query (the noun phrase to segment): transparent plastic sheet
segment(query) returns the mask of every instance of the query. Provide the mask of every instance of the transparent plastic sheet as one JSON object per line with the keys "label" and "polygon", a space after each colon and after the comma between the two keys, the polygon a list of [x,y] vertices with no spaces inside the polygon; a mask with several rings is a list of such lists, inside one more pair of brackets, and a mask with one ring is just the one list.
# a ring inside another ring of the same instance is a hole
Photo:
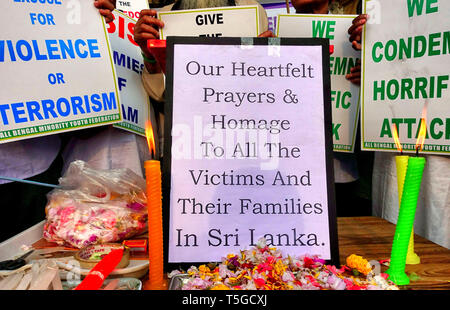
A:
{"label": "transparent plastic sheet", "polygon": [[48,241],[80,248],[93,244],[99,244],[109,242],[117,242],[142,233],[147,230],[146,184],[144,179],[128,169],[102,170],[91,169],[84,161],[73,161],[65,174],[59,181],[61,188],[53,190],[48,194],[48,202],[46,208],[46,221],[43,236]]}

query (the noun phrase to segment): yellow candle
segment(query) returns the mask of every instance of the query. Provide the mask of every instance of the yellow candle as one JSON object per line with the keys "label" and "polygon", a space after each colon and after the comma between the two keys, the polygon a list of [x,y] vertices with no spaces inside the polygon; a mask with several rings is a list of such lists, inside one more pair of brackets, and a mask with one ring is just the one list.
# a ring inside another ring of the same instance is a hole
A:
{"label": "yellow candle", "polygon": [[[402,155],[400,156],[396,156],[397,180],[398,188],[398,192],[399,206],[400,208],[403,190],[408,164],[409,156]],[[406,260],[406,264],[420,264],[420,258],[414,251],[414,231],[412,228],[411,235],[409,241],[407,255]]]}
{"label": "yellow candle", "polygon": [[[407,172],[409,159],[410,157],[405,155],[396,156],[397,179],[398,191],[399,209],[401,204],[404,185]],[[420,258],[414,251],[414,229],[412,229],[409,241],[407,254],[406,259],[406,264],[420,264]],[[395,124],[393,124],[392,130],[394,141],[396,145],[398,150],[402,153],[402,145],[401,145],[397,128]],[[424,135],[424,133],[421,134]]]}

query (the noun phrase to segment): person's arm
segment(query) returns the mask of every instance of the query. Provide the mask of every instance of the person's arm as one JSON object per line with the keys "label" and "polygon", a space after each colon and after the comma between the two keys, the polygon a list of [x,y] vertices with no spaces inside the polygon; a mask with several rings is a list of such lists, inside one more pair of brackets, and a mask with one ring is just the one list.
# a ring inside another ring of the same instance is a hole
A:
{"label": "person's arm", "polygon": [[[362,30],[367,20],[368,15],[362,14],[353,19],[351,27],[347,30],[350,35],[349,40],[352,44],[352,45],[355,50],[361,50],[361,42]],[[356,66],[350,69],[350,73],[346,75],[346,79],[352,82],[353,84],[360,85],[361,81],[361,63],[359,59]]]}
{"label": "person's arm", "polygon": [[95,0],[94,2],[94,6],[98,9],[100,14],[105,17],[105,19],[106,23],[110,23],[114,20],[114,16],[112,12],[115,8],[116,2],[116,0]]}
{"label": "person's arm", "polygon": [[[142,10],[139,18],[134,28],[134,41],[139,45],[144,56],[144,63],[146,68],[150,74],[160,73],[164,70],[161,65],[161,61],[154,55],[151,54],[147,47],[147,41],[151,39],[159,39],[159,28],[164,27],[164,23],[160,20],[156,18],[157,12],[154,10],[149,9],[147,10]],[[165,55],[157,55],[161,57],[165,57]]]}

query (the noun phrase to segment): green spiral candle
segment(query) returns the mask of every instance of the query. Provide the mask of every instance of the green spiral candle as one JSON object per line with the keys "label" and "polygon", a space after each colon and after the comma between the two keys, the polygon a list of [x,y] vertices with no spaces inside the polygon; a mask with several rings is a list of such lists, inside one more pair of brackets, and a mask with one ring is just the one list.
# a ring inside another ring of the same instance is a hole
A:
{"label": "green spiral candle", "polygon": [[410,237],[414,222],[417,203],[420,191],[423,172],[426,160],[422,157],[409,157],[408,161],[408,165],[405,178],[400,208],[392,247],[390,267],[386,272],[389,276],[389,279],[398,285],[405,285],[409,284],[409,279],[405,272],[406,259]]}

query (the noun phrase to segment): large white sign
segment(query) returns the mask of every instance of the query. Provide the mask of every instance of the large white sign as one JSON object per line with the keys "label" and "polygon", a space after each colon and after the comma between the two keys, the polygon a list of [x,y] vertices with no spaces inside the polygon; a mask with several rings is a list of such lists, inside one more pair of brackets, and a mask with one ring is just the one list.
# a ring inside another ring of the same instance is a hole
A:
{"label": "large white sign", "polygon": [[334,45],[334,51],[330,58],[331,90],[333,129],[333,139],[334,151],[347,152],[353,152],[354,150],[359,112],[360,108],[359,101],[360,88],[348,81],[345,77],[360,58],[361,53],[353,49],[349,41],[348,29],[356,15],[303,15],[278,15],[277,35],[281,37],[318,37],[330,39],[330,45]]}
{"label": "large white sign", "polygon": [[[171,190],[163,195],[169,199],[170,217],[168,245],[170,263],[219,261],[225,255],[255,245],[263,236],[270,244],[290,254],[318,254],[324,259],[332,259],[332,247],[337,245],[333,227],[334,203],[332,165],[331,115],[329,108],[329,77],[323,73],[323,52],[329,50],[324,41],[289,39],[290,46],[277,39],[255,39],[254,45],[242,45],[239,38],[190,38],[174,38],[173,62],[168,63],[168,100],[166,108],[166,131],[173,134],[165,137],[164,169],[164,185]],[[310,42],[309,46],[301,46],[305,42]]]}
{"label": "large white sign", "polygon": [[232,7],[223,7],[208,9],[181,10],[162,12],[158,12],[158,18],[164,22],[164,27],[160,29],[160,38],[165,39],[169,36],[188,36],[211,37],[221,37],[225,36],[232,37],[257,37],[259,34],[258,6],[234,6]]}
{"label": "large white sign", "polygon": [[450,25],[450,0],[413,0],[403,1],[381,0],[372,1],[364,0],[364,10],[370,17],[364,29],[362,57],[363,65],[361,123],[362,149],[367,150],[389,151],[396,150],[392,129],[395,124],[398,129],[404,152],[415,152],[415,146],[422,118],[426,119],[427,134],[422,152],[433,154],[450,154]]}
{"label": "large white sign", "polygon": [[120,93],[123,122],[115,124],[115,126],[141,135],[145,135],[145,125],[150,113],[150,105],[149,98],[142,84],[142,74],[144,69],[144,65],[140,48],[135,42],[133,38],[133,31],[136,21],[116,10],[114,12],[115,20],[108,24],[108,31],[115,65],[118,79],[118,85]]}
{"label": "large white sign", "polygon": [[89,127],[115,123],[121,120],[119,99],[115,72],[111,56],[108,38],[104,21],[91,1],[71,1],[55,0],[53,1],[35,1],[31,3],[23,1],[0,1],[0,7],[3,16],[0,20],[2,32],[0,42],[0,143]]}

